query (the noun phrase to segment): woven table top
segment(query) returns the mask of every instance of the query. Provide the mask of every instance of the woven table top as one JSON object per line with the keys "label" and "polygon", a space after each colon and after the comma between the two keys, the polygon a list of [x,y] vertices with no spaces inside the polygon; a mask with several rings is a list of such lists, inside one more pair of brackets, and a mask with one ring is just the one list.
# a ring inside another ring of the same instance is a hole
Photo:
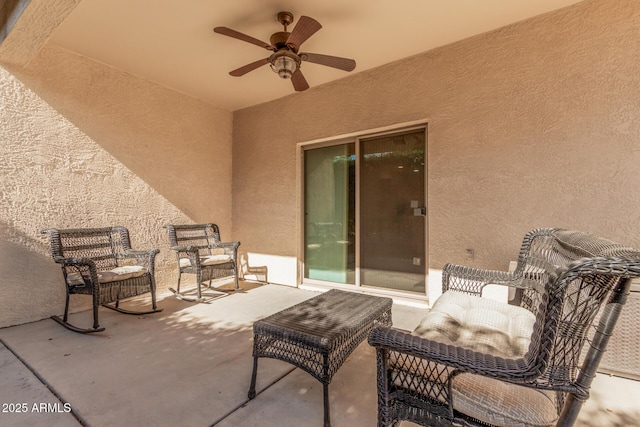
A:
{"label": "woven table top", "polygon": [[390,312],[392,304],[391,299],[337,290],[333,289],[310,299],[281,311],[254,323],[254,334],[266,333],[270,335],[304,342],[319,348],[329,348],[338,340],[366,326],[386,312]]}

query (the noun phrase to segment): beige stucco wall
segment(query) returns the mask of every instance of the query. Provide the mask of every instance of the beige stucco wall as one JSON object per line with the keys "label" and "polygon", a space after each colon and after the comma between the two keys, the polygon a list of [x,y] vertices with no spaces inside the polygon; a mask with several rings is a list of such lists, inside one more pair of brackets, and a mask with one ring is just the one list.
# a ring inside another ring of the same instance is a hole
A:
{"label": "beige stucco wall", "polygon": [[[234,236],[253,252],[296,258],[300,241],[297,143],[427,118],[429,124],[428,149],[429,256],[431,268],[437,269],[447,262],[467,263],[483,267],[506,269],[510,259],[515,259],[524,232],[537,227],[568,227],[593,232],[640,248],[640,175],[637,171],[640,159],[640,1],[598,0],[585,2],[344,79],[266,104],[235,112],[234,119],[233,185],[234,201]],[[465,261],[465,248],[475,249],[475,261]]]}
{"label": "beige stucco wall", "polygon": [[[232,117],[230,113],[136,77],[53,46],[45,46],[29,63],[28,67],[0,66],[0,235],[0,281],[3,287],[0,302],[0,327],[31,321],[61,313],[64,305],[64,292],[59,268],[51,261],[46,239],[38,232],[45,227],[85,227],[123,225],[130,229],[134,249],[161,248],[156,262],[158,286],[164,290],[176,280],[175,259],[168,246],[165,224],[212,221],[219,224],[224,238],[231,239],[231,145]],[[84,308],[83,297],[74,296],[76,309]]]}

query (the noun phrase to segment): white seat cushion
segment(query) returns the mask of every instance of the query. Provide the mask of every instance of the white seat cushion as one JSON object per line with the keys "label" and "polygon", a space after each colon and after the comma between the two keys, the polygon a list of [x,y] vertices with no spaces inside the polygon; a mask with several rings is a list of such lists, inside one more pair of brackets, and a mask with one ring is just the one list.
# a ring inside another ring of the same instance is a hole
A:
{"label": "white seat cushion", "polygon": [[455,291],[447,291],[438,298],[429,312],[423,319],[413,333],[422,337],[504,357],[522,357],[528,349],[535,319],[534,315],[524,308],[503,303],[490,299],[475,296]]}
{"label": "white seat cushion", "polygon": [[[218,254],[214,255],[209,255],[200,257],[200,265],[203,266],[219,264],[225,263],[231,261],[231,255],[225,254]],[[180,267],[182,268],[191,267],[191,261],[187,258],[181,258],[179,262]]]}
{"label": "white seat cushion", "polygon": [[[147,269],[142,266],[135,265],[131,266],[123,266],[115,268],[111,270],[98,272],[98,279],[99,283],[106,283],[123,280],[135,277],[139,277],[147,272]],[[84,281],[81,274],[77,272],[67,274],[67,283],[70,285],[83,285]]]}

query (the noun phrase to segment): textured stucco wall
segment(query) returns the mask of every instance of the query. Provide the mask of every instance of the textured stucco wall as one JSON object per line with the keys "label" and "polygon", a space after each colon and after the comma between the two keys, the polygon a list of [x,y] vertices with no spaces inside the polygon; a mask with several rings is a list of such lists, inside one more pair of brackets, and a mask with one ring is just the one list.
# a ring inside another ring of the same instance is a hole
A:
{"label": "textured stucco wall", "polygon": [[0,59],[5,63],[24,66],[36,55],[47,41],[51,33],[77,6],[82,0],[31,0],[11,29],[6,40],[0,43]]}
{"label": "textured stucco wall", "polygon": [[[630,245],[640,246],[640,175],[637,171],[640,160],[640,1],[598,0],[586,2],[475,37],[266,104],[235,112],[234,121],[233,184],[234,198],[234,236],[257,253],[296,257],[300,240],[296,143],[428,118],[428,186],[430,267],[437,269],[447,262],[472,264],[486,268],[506,269],[510,260],[516,257],[523,234],[531,228],[550,226],[573,228],[594,232]],[[475,261],[465,261],[465,248],[475,249]]]}
{"label": "textured stucco wall", "polygon": [[[202,102],[50,45],[30,61],[28,68],[0,67],[0,267],[2,294],[0,301],[0,327],[31,321],[61,313],[64,305],[64,293],[59,269],[50,258],[46,240],[38,231],[48,227],[84,227],[122,225],[130,229],[134,249],[161,248],[156,264],[158,285],[162,291],[177,279],[174,254],[170,251],[164,224],[213,221],[220,225],[224,237],[231,239],[231,147],[232,115]],[[76,310],[85,306],[83,297],[74,297]]]}

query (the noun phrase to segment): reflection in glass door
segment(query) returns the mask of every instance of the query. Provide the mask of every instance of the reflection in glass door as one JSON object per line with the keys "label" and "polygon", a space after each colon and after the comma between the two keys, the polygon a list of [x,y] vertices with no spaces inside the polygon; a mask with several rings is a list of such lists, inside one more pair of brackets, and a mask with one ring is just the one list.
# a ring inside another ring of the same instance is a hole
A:
{"label": "reflection in glass door", "polygon": [[413,132],[360,140],[359,207],[360,224],[359,249],[360,285],[365,286],[373,286],[413,292],[425,293],[425,135],[424,128]]}
{"label": "reflection in glass door", "polygon": [[347,284],[355,284],[355,166],[354,143],[332,146],[305,151],[304,168],[305,196],[304,200],[305,258],[305,278]]}
{"label": "reflection in glass door", "polygon": [[414,130],[368,138],[357,138],[349,142],[304,150],[304,279],[308,280],[388,289],[425,294],[426,271],[425,147],[426,130],[422,127]]}

